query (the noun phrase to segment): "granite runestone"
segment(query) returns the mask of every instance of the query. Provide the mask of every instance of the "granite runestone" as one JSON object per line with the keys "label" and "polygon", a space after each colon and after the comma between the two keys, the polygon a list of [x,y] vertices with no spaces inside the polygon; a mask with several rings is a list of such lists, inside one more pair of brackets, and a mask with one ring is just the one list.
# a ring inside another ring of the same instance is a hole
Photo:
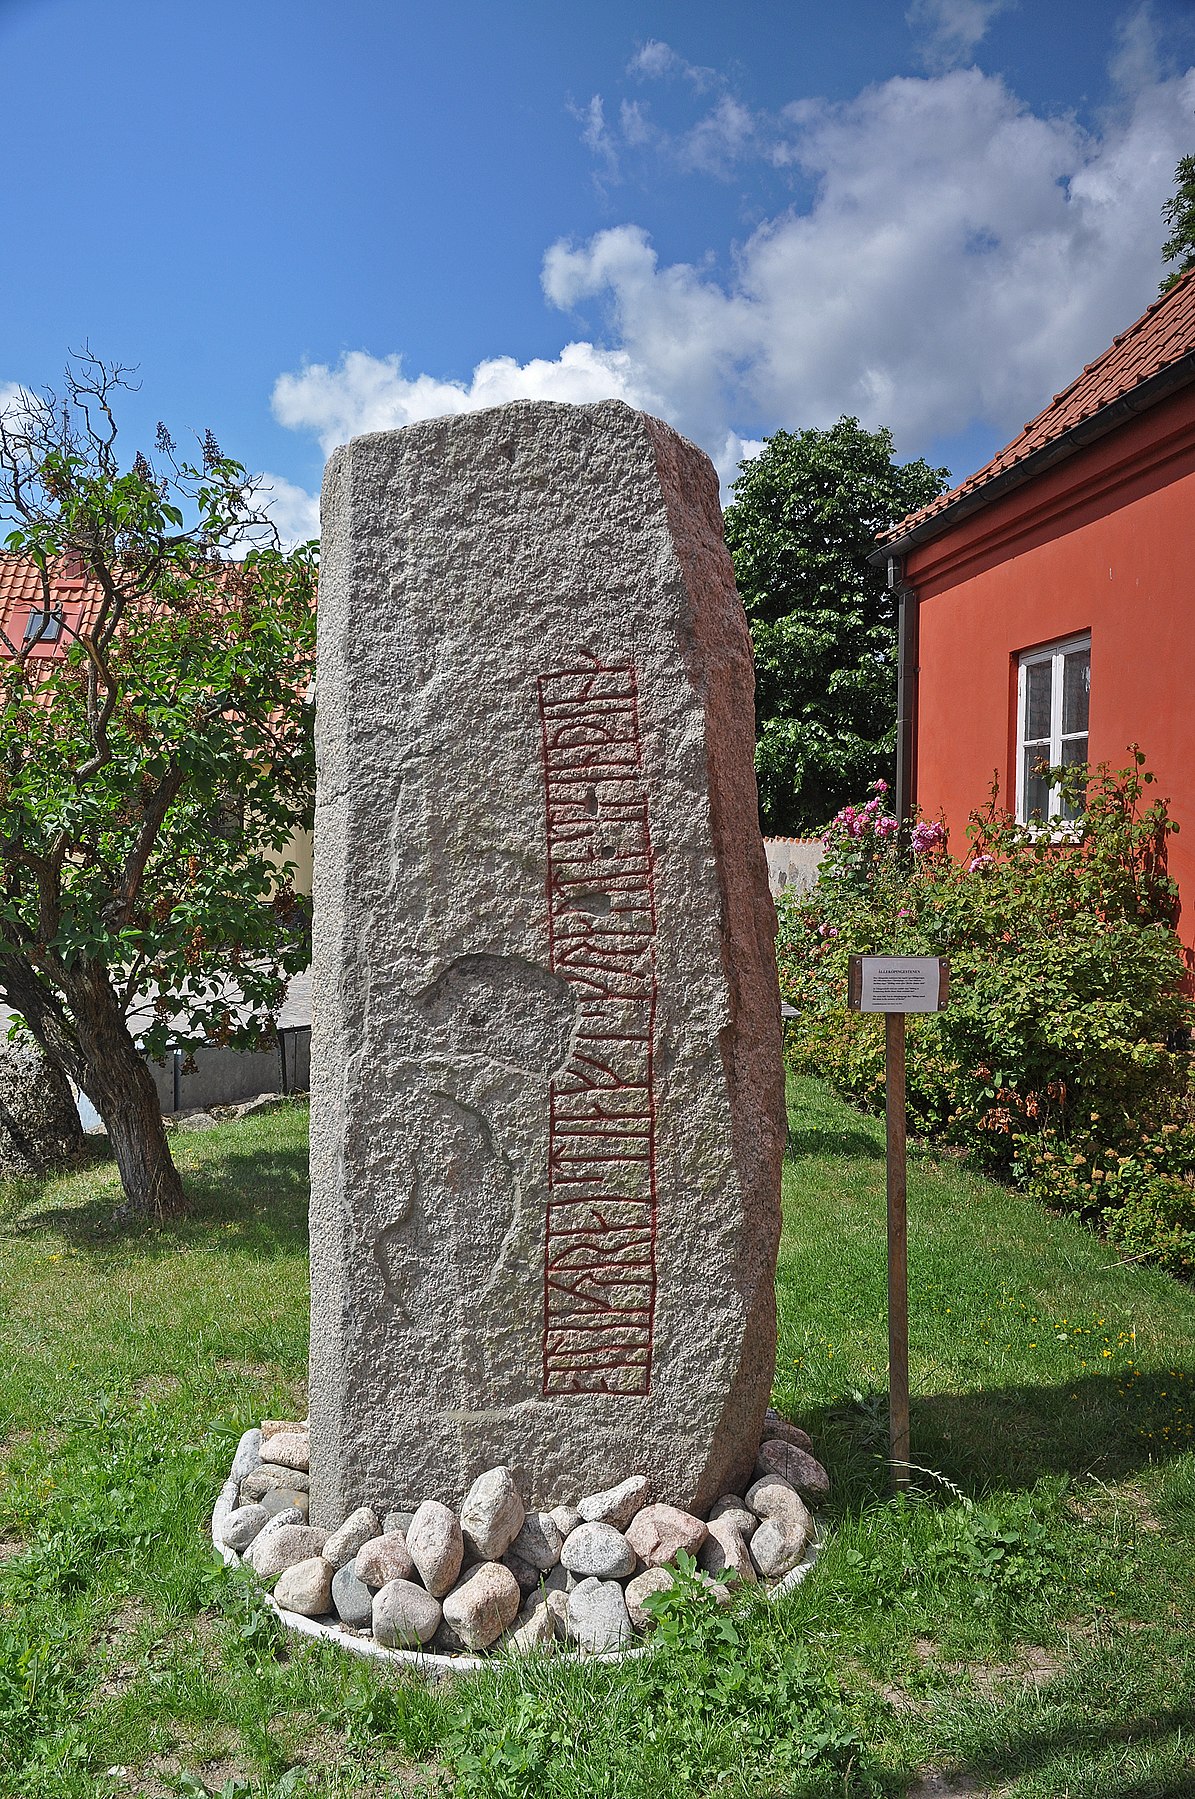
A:
{"label": "granite runestone", "polygon": [[[614,400],[586,406],[521,402],[356,438],[331,455],[323,488],[319,617],[311,1105],[311,1518],[331,1530],[361,1504],[381,1515],[401,1499],[433,1497],[458,1511],[479,1471],[506,1466],[529,1509],[604,1493],[633,1471],[694,1514],[751,1478],[772,1379],[784,1108],[775,930],[754,778],[754,681],[749,633],[724,542],[717,476],[706,455],[663,423]],[[617,1295],[617,1315],[593,1329],[593,1291]],[[482,1556],[505,1554],[507,1542],[474,1537]],[[618,1223],[593,1201],[617,1195]]]}

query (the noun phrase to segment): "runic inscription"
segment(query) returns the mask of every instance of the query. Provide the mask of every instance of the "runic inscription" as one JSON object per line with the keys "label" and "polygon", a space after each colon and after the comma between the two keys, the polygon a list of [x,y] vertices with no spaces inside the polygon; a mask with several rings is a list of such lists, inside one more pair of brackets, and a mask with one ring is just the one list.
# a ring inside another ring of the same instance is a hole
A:
{"label": "runic inscription", "polygon": [[655,1283],[656,1178],[653,1052],[656,994],[653,859],[639,733],[635,668],[595,666],[544,675],[538,680],[545,773],[550,956],[552,970],[572,985],[580,1013],[571,1058],[550,1086],[549,1191],[545,1252],[543,1392],[645,1394],[650,1391]]}

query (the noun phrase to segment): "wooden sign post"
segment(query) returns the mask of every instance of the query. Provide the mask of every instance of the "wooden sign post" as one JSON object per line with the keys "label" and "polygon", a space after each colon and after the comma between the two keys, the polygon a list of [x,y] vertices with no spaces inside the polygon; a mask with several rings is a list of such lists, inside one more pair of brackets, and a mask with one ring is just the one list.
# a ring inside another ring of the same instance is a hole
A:
{"label": "wooden sign post", "polygon": [[907,1241],[907,1119],[905,1059],[905,1015],[910,1012],[937,1012],[947,1005],[949,992],[949,962],[931,957],[850,956],[848,978],[848,1004],[852,1010],[885,1013],[889,1376],[890,1398],[890,1464],[893,1489],[899,1493],[909,1485],[909,1392]]}

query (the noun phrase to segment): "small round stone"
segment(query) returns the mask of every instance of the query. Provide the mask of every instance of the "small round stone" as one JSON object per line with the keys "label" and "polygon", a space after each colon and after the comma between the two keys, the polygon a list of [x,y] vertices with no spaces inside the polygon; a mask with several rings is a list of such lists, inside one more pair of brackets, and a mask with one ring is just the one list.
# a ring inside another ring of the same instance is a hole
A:
{"label": "small round stone", "polygon": [[237,1553],[243,1553],[260,1533],[270,1515],[262,1504],[250,1504],[239,1508],[228,1515],[223,1528],[223,1541],[225,1546]]}
{"label": "small round stone", "polygon": [[627,1541],[647,1566],[657,1566],[673,1561],[681,1550],[695,1555],[705,1540],[707,1528],[704,1522],[688,1512],[665,1504],[655,1504],[644,1507],[636,1514],[626,1532]]}
{"label": "small round stone", "polygon": [[307,1473],[262,1462],[246,1475],[241,1485],[241,1495],[244,1502],[259,1501],[270,1488],[285,1488],[289,1490],[308,1490],[310,1477]]}
{"label": "small round stone", "polygon": [[507,1642],[512,1650],[524,1653],[549,1647],[555,1639],[555,1627],[552,1614],[545,1600],[541,1599],[528,1610],[520,1612],[516,1627],[509,1634]]}
{"label": "small round stone", "polygon": [[609,1524],[592,1522],[582,1524],[565,1539],[561,1553],[561,1563],[568,1571],[583,1577],[595,1577],[601,1580],[620,1580],[633,1574],[636,1564],[636,1551],[622,1533]]}
{"label": "small round stone", "polygon": [[664,1567],[649,1567],[628,1582],[625,1589],[625,1598],[630,1620],[636,1630],[641,1632],[654,1628],[655,1620],[651,1613],[645,1609],[643,1602],[650,1594],[669,1590],[673,1584],[673,1577]]}
{"label": "small round stone", "polygon": [[344,1624],[353,1629],[369,1629],[372,1625],[373,1593],[357,1576],[354,1559],[337,1569],[331,1584],[331,1596],[333,1607]]}
{"label": "small round stone", "polygon": [[460,1527],[483,1561],[496,1561],[509,1547],[524,1525],[525,1510],[509,1467],[501,1466],[485,1471],[472,1485],[460,1510]]}
{"label": "small round stone", "polygon": [[399,1532],[374,1537],[361,1546],[355,1557],[357,1577],[367,1586],[377,1589],[394,1580],[410,1581],[415,1572],[415,1566],[404,1539]]}
{"label": "small round stone", "polygon": [[419,1506],[411,1520],[405,1539],[408,1554],[424,1585],[435,1597],[441,1600],[456,1582],[461,1568],[464,1546],[460,1523],[448,1507],[430,1499]]}
{"label": "small round stone", "polygon": [[305,1521],[309,1516],[309,1492],[302,1490],[290,1490],[280,1487],[271,1487],[265,1491],[261,1502],[269,1517],[276,1517],[285,1511],[296,1510]]}
{"label": "small round stone", "polygon": [[333,1570],[321,1554],[294,1564],[283,1571],[274,1589],[274,1599],[280,1607],[306,1617],[318,1617],[330,1611]]}
{"label": "small round stone", "polygon": [[510,1545],[510,1552],[535,1568],[545,1572],[555,1566],[560,1560],[563,1537],[550,1513],[533,1511],[526,1514],[522,1528]]}
{"label": "small round stone", "polygon": [[578,1507],[566,1505],[559,1505],[552,1509],[549,1514],[563,1540],[584,1521]]}
{"label": "small round stone", "polygon": [[380,1588],[373,1600],[372,1623],[374,1638],[387,1647],[419,1647],[429,1642],[435,1635],[441,1621],[441,1604],[419,1584],[405,1579],[392,1579]]}
{"label": "small round stone", "polygon": [[319,1556],[327,1535],[322,1529],[299,1522],[276,1523],[264,1529],[251,1546],[248,1559],[261,1579],[266,1580],[305,1560]]}
{"label": "small round stone", "polygon": [[830,1479],[824,1467],[811,1453],[794,1443],[780,1440],[771,1440],[761,1444],[756,1461],[755,1472],[757,1480],[777,1477],[787,1480],[809,1505],[818,1505],[828,1498],[830,1490]]}
{"label": "small round stone", "polygon": [[609,1524],[620,1530],[625,1530],[634,1516],[647,1502],[649,1484],[645,1476],[636,1475],[607,1490],[581,1499],[579,1509],[583,1521]]}
{"label": "small round stone", "polygon": [[309,1471],[310,1441],[306,1431],[282,1431],[270,1437],[267,1446],[269,1455],[263,1454],[263,1461],[294,1470],[305,1472]]}
{"label": "small round stone", "polygon": [[517,1582],[509,1570],[494,1562],[485,1562],[474,1568],[445,1598],[443,1604],[444,1619],[470,1650],[487,1649],[514,1621],[520,1610],[522,1596]]}
{"label": "small round stone", "polygon": [[786,1420],[770,1406],[765,1415],[764,1427],[761,1436],[761,1441],[779,1440],[788,1442],[806,1450],[811,1454],[815,1453],[813,1441],[804,1429]]}
{"label": "small round stone", "polygon": [[582,1580],[568,1597],[567,1626],[570,1637],[587,1653],[598,1654],[619,1648],[633,1637],[633,1631],[622,1587],[614,1580],[605,1581],[590,1577]]}
{"label": "small round stone", "polygon": [[391,1510],[385,1513],[382,1523],[382,1534],[389,1534],[399,1532],[405,1536],[415,1515],[412,1511]]}
{"label": "small round stone", "polygon": [[329,1536],[323,1551],[324,1557],[335,1570],[354,1558],[361,1547],[372,1538],[380,1534],[378,1518],[369,1507],[361,1507],[351,1513],[341,1526]]}

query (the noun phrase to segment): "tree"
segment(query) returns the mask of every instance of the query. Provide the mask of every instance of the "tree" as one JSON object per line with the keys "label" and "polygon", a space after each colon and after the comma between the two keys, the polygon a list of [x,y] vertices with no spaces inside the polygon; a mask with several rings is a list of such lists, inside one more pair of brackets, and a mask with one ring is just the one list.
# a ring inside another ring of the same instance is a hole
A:
{"label": "tree", "polygon": [[726,537],[752,634],[756,664],[757,770],[763,828],[771,834],[792,834],[817,828],[879,777],[890,776],[894,757],[896,700],[896,609],[882,576],[867,562],[876,534],[945,490],[947,471],[918,460],[898,465],[888,430],[866,431],[855,418],[842,418],[829,430],[778,431],[736,479],[725,521]]}
{"label": "tree", "polygon": [[1195,265],[1195,154],[1181,158],[1175,170],[1176,193],[1162,206],[1162,217],[1170,233],[1162,248],[1162,261],[1171,263],[1178,259],[1178,266],[1170,271],[1161,282],[1159,292],[1166,292],[1188,270]]}
{"label": "tree", "polygon": [[283,555],[244,470],[206,433],[196,462],[185,460],[160,424],[152,463],[143,453],[121,468],[113,406],[129,372],[85,353],[72,360],[61,395],[24,393],[0,420],[0,511],[11,525],[5,547],[38,568],[43,622],[55,615],[55,580],[66,568],[80,570],[99,592],[91,617],[57,625],[64,651],[50,659],[4,637],[0,670],[0,997],[23,1018],[51,1060],[92,1099],[107,1128],[129,1208],[162,1218],[185,1207],[154,1089],[133,1031],[150,1055],[167,1049],[172,1015],[185,1014],[192,1034],[220,1043],[251,1039],[281,1000],[285,975],[306,965],[309,919],[282,858],[294,831],[310,824],[314,774],[308,688],[314,637],[314,545]]}

